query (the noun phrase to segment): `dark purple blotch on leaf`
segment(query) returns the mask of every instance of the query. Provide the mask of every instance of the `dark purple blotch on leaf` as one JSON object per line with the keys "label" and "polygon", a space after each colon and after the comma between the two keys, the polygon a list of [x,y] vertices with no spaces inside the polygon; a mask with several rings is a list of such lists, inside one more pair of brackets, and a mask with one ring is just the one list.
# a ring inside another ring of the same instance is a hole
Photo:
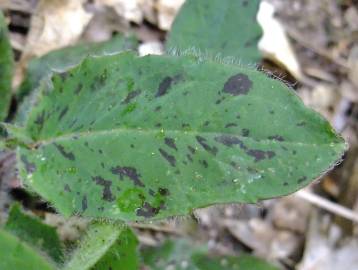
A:
{"label": "dark purple blotch on leaf", "polygon": [[130,103],[133,99],[141,94],[141,91],[140,90],[136,90],[134,91],[133,91],[129,93],[128,94],[125,99],[122,103],[122,104],[126,104]]}
{"label": "dark purple blotch on leaf", "polygon": [[159,207],[153,207],[150,203],[146,202],[144,203],[142,207],[136,210],[136,214],[137,216],[141,216],[147,218],[151,218],[155,216],[159,213],[161,209],[165,209],[164,202],[165,201],[161,201]]}
{"label": "dark purple blotch on leaf", "polygon": [[189,151],[193,154],[197,153],[196,152],[195,148],[193,148],[193,147],[189,145],[188,147]]}
{"label": "dark purple blotch on leaf", "polygon": [[131,167],[124,167],[119,166],[111,168],[111,173],[119,176],[121,180],[123,180],[125,176],[129,178],[133,181],[134,185],[138,186],[143,187],[145,186],[143,182],[140,179],[141,175],[139,174],[135,168]]}
{"label": "dark purple blotch on leaf", "polygon": [[173,168],[174,167],[176,166],[176,161],[175,157],[171,155],[164,150],[160,148],[159,147],[159,151],[163,158],[165,158]]}
{"label": "dark purple blotch on leaf", "polygon": [[266,151],[254,149],[249,149],[251,150],[246,151],[247,154],[255,158],[255,162],[258,162],[262,160],[267,158],[270,159],[274,157],[275,155],[276,154],[272,151]]}
{"label": "dark purple blotch on leaf", "polygon": [[240,73],[238,74],[233,76],[228,79],[225,84],[223,90],[224,93],[230,94],[234,96],[242,95],[246,95],[250,90],[252,87],[252,82],[247,75],[243,74],[244,73]]}
{"label": "dark purple blotch on leaf", "polygon": [[176,146],[175,141],[173,138],[166,137],[164,140],[165,144],[171,148],[177,151],[178,150]]}
{"label": "dark purple blotch on leaf", "polygon": [[229,123],[225,125],[225,128],[236,127],[237,127],[237,124],[235,123]]}
{"label": "dark purple blotch on leaf", "polygon": [[244,144],[239,138],[232,135],[223,135],[215,137],[215,141],[219,142],[220,143],[225,145],[226,146],[231,147],[235,145],[239,145],[242,149],[246,150],[247,148]]}
{"label": "dark purple blotch on leaf", "polygon": [[71,152],[67,152],[64,147],[64,146],[54,143],[54,145],[61,154],[67,159],[72,161],[75,160],[75,157],[73,153]]}
{"label": "dark purple blotch on leaf", "polygon": [[64,108],[63,109],[60,113],[58,119],[60,121],[68,111],[69,107],[68,109],[68,106],[64,106],[66,107]]}
{"label": "dark purple blotch on leaf", "polygon": [[248,137],[250,133],[251,132],[247,129],[242,129],[242,136],[244,137]]}
{"label": "dark purple blotch on leaf", "polygon": [[64,191],[69,192],[71,192],[71,189],[69,185],[67,184],[65,184],[64,189]]}
{"label": "dark purple blotch on leaf", "polygon": [[279,135],[273,135],[275,136],[269,136],[268,139],[277,141],[282,142],[286,140],[281,136]]}
{"label": "dark purple blotch on leaf", "polygon": [[155,97],[160,97],[168,93],[169,90],[172,84],[173,80],[171,77],[167,76],[161,82],[159,86],[156,94]]}
{"label": "dark purple blotch on leaf", "polygon": [[159,188],[158,190],[159,194],[163,196],[167,196],[170,195],[170,191],[166,188]]}
{"label": "dark purple blotch on leaf", "polygon": [[111,202],[115,200],[115,198],[112,193],[111,190],[112,181],[108,180],[106,180],[100,176],[94,176],[96,177],[92,177],[93,181],[98,185],[103,186],[102,199],[106,201]]}
{"label": "dark purple blotch on leaf", "polygon": [[212,147],[207,144],[207,140],[203,137],[199,136],[196,136],[196,139],[201,146],[207,151],[212,154],[215,155],[217,154],[218,150],[215,146],[212,146]]}
{"label": "dark purple blotch on leaf", "polygon": [[258,162],[264,159],[270,159],[274,157],[275,156],[275,152],[271,151],[266,151],[254,149],[250,149],[245,145],[243,141],[236,137],[232,135],[223,135],[215,137],[215,141],[219,143],[223,144],[228,147],[232,147],[235,145],[239,145],[240,148],[244,150],[246,154],[255,158],[255,162]]}
{"label": "dark purple blotch on leaf", "polygon": [[88,207],[87,197],[85,194],[82,199],[82,211],[84,212]]}

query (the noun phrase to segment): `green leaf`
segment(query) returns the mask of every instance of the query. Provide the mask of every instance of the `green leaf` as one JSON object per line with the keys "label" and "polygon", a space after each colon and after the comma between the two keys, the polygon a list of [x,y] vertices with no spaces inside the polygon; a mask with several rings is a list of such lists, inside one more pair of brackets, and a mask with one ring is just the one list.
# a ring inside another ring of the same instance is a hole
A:
{"label": "green leaf", "polygon": [[217,55],[235,57],[244,63],[258,63],[261,57],[258,48],[258,42],[262,34],[262,30],[256,20],[256,16],[260,0],[234,0],[213,0],[209,1],[203,0],[187,0],[184,4],[176,18],[167,41],[166,47],[169,51],[173,48],[182,51],[191,48],[195,48],[213,55]]}
{"label": "green leaf", "polygon": [[7,117],[10,104],[11,94],[11,89],[13,70],[13,55],[10,43],[8,36],[8,32],[7,27],[4,17],[0,9],[0,98],[0,121],[4,120]]}
{"label": "green leaf", "polygon": [[20,241],[17,237],[5,231],[0,229],[0,269],[5,270],[21,269],[34,270],[51,270],[55,269],[45,258],[39,254],[24,242]]}
{"label": "green leaf", "polygon": [[90,226],[85,238],[80,245],[80,246],[73,254],[71,259],[64,268],[66,270],[84,270],[88,269],[97,270],[107,269],[126,270],[138,269],[139,261],[137,250],[138,241],[134,233],[129,228],[122,226],[111,224],[101,224],[97,223]]}
{"label": "green leaf", "polygon": [[261,259],[248,255],[240,255],[239,257],[231,256],[211,257],[205,254],[194,254],[192,259],[197,268],[201,270],[260,270],[278,270],[278,268],[269,264]]}
{"label": "green leaf", "polygon": [[209,254],[205,246],[198,246],[184,239],[180,239],[175,241],[166,241],[161,247],[151,247],[143,250],[142,254],[145,265],[151,270],[179,269],[196,270],[273,270],[277,270],[277,268],[258,258],[245,254],[238,256],[213,256]]}
{"label": "green leaf", "polygon": [[27,68],[27,73],[24,81],[18,91],[18,99],[21,100],[29,93],[38,87],[42,78],[49,76],[53,71],[62,72],[77,65],[86,57],[90,55],[95,56],[111,55],[125,50],[136,50],[138,43],[137,39],[133,36],[126,37],[118,34],[113,38],[108,41],[97,43],[82,44],[53,51],[39,58],[36,58],[30,61]]}
{"label": "green leaf", "polygon": [[341,157],[346,147],[344,140],[336,135],[327,121],[314,111],[306,108],[296,94],[280,81],[274,80],[255,70],[208,60],[200,61],[192,56],[154,56],[138,57],[131,53],[123,53],[119,55],[87,59],[79,66],[68,72],[55,75],[50,83],[44,85],[42,101],[34,107],[24,128],[25,137],[32,138],[33,143],[26,147],[18,147],[17,156],[20,175],[25,183],[55,206],[64,215],[80,214],[84,216],[128,220],[160,219],[176,215],[186,215],[194,209],[217,203],[255,203],[260,200],[289,194],[307,185],[331,168]]}
{"label": "green leaf", "polygon": [[31,246],[39,249],[46,253],[55,261],[59,263],[63,261],[63,256],[61,244],[55,228],[45,224],[41,222],[38,218],[32,217],[21,212],[20,206],[16,204],[11,208],[7,222],[4,229],[11,233]]}
{"label": "green leaf", "polygon": [[[26,137],[25,133],[22,127],[16,125],[5,123],[0,123],[0,142],[4,144],[0,144],[0,149],[5,148],[12,149],[19,145],[22,145],[23,147],[27,147],[27,145],[32,143],[32,141],[30,138]],[[1,145],[5,145],[2,148]]]}

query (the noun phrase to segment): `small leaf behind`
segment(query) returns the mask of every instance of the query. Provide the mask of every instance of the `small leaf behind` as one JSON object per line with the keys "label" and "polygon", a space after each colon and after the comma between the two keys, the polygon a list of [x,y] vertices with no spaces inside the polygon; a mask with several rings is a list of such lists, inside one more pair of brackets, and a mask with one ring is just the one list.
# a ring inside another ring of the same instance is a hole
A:
{"label": "small leaf behind", "polygon": [[256,63],[261,59],[258,47],[258,42],[262,34],[262,30],[256,20],[256,16],[260,0],[212,0],[208,1],[198,0],[187,0],[184,4],[176,18],[168,38],[166,47],[169,52],[172,48],[182,51],[191,48],[195,48],[214,56],[217,55],[234,57],[245,63]]}
{"label": "small leaf behind", "polygon": [[42,256],[33,249],[26,243],[21,241],[15,236],[10,233],[0,229],[0,269],[9,270],[17,269],[36,270],[54,270],[55,268]]}
{"label": "small leaf behind", "polygon": [[61,263],[63,260],[63,256],[62,247],[57,233],[55,228],[47,225],[41,222],[41,221],[34,217],[24,214],[21,210],[19,205],[15,204],[11,208],[7,222],[4,229],[13,234],[23,241],[27,243],[37,249],[39,249],[48,254],[52,259],[58,263]]}

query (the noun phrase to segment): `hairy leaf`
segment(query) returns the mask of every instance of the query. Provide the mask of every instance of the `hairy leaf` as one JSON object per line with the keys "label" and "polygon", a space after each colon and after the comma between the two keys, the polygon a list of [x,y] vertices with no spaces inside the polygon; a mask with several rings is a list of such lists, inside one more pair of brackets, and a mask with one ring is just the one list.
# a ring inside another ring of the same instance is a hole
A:
{"label": "hairy leaf", "polygon": [[17,203],[11,208],[7,222],[5,226],[5,229],[13,234],[23,241],[34,247],[39,249],[47,253],[54,261],[59,262],[63,261],[63,256],[61,244],[55,228],[47,225],[43,223],[36,218],[22,213],[19,205]]}
{"label": "hairy leaf", "polygon": [[121,35],[118,35],[108,41],[97,43],[92,43],[82,44],[53,51],[39,58],[36,58],[30,61],[27,68],[27,73],[24,81],[18,91],[18,97],[21,101],[25,95],[26,95],[38,87],[41,80],[43,78],[50,75],[52,71],[62,72],[71,67],[73,67],[80,63],[84,58],[90,55],[95,56],[109,55],[126,50],[133,50],[137,48],[138,40],[133,36],[125,37]]}
{"label": "hairy leaf", "polygon": [[0,269],[9,270],[16,269],[39,270],[49,270],[56,269],[45,258],[39,254],[24,242],[20,241],[17,237],[5,231],[0,229]]}
{"label": "hairy leaf", "polygon": [[10,43],[8,37],[8,32],[6,23],[3,15],[0,9],[0,121],[4,120],[7,116],[10,103],[11,95],[11,85],[13,70],[13,55]]}
{"label": "hairy leaf", "polygon": [[206,247],[202,246],[198,246],[185,240],[182,239],[174,241],[168,241],[158,248],[152,247],[144,249],[142,253],[144,262],[148,269],[149,270],[181,269],[194,270],[270,270],[277,270],[277,268],[259,259],[249,255],[244,254],[237,257],[233,256],[213,256],[209,254]]}
{"label": "hairy leaf", "polygon": [[109,224],[101,224],[97,223],[90,226],[85,238],[80,245],[80,247],[74,253],[71,259],[64,268],[66,270],[84,270],[88,269],[97,270],[107,269],[126,270],[138,269],[139,259],[137,252],[138,241],[134,233],[129,228],[121,227],[117,225]]}
{"label": "hairy leaf", "polygon": [[346,146],[343,140],[335,134],[328,122],[315,112],[305,107],[300,99],[280,81],[274,80],[257,71],[213,61],[200,61],[192,56],[154,56],[138,57],[131,53],[123,53],[118,55],[98,58],[88,58],[79,66],[68,72],[55,75],[43,90],[41,101],[35,106],[23,131],[33,142],[17,149],[20,174],[25,183],[49,201],[64,215],[79,214],[85,216],[129,220],[157,219],[190,213],[193,209],[217,203],[254,203],[260,200],[289,194],[305,186],[331,168],[341,156]]}
{"label": "hairy leaf", "polygon": [[210,1],[202,0],[187,0],[175,20],[168,38],[166,46],[167,50],[176,49],[183,50],[194,47],[212,55],[216,55],[236,57],[245,63],[257,63],[261,57],[257,46],[262,33],[261,29],[256,20],[256,16],[260,0],[234,0],[214,0]]}

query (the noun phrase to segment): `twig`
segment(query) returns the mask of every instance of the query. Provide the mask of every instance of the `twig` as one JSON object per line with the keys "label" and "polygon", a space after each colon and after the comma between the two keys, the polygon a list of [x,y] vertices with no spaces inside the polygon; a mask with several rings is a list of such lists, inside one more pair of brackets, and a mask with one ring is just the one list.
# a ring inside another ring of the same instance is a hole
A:
{"label": "twig", "polygon": [[354,222],[358,223],[358,214],[353,211],[350,209],[332,202],[317,195],[310,192],[303,190],[301,190],[297,192],[296,191],[295,195],[309,202],[314,205],[315,205],[335,214],[350,220]]}

